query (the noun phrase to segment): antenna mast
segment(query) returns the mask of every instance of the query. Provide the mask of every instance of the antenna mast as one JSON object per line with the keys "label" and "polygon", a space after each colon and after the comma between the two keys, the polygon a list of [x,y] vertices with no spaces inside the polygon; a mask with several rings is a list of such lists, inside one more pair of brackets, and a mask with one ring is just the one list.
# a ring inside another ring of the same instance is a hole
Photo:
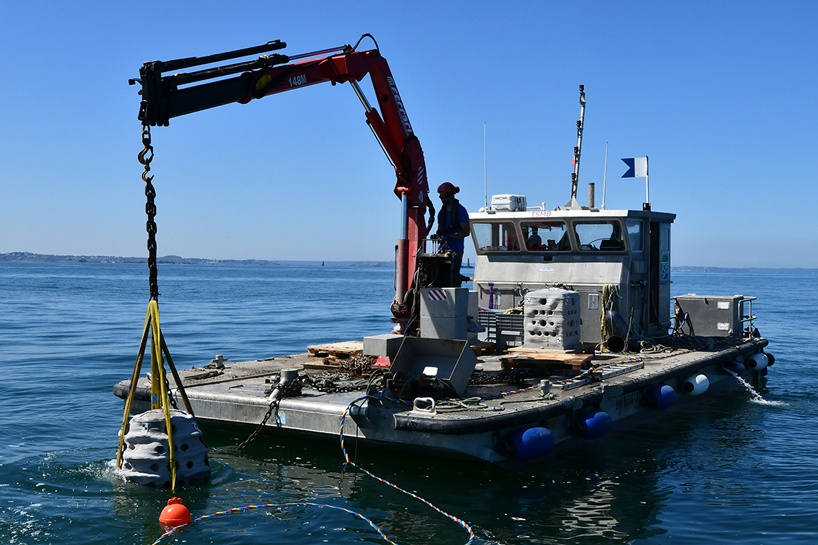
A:
{"label": "antenna mast", "polygon": [[484,188],[485,208],[488,209],[487,186],[487,164],[486,141],[486,122],[484,122]]}
{"label": "antenna mast", "polygon": [[604,210],[606,209],[605,205],[606,187],[607,171],[608,149],[608,142],[606,142],[605,165],[604,169],[603,186],[603,194],[602,209]]}
{"label": "antenna mast", "polygon": [[586,103],[584,89],[584,85],[579,85],[580,97],[579,101],[581,106],[580,118],[577,122],[577,145],[574,149],[574,157],[573,161],[574,167],[574,171],[572,174],[572,189],[571,200],[566,204],[565,208],[570,209],[578,209],[580,207],[576,198],[577,196],[582,138],[584,125],[585,103]]}

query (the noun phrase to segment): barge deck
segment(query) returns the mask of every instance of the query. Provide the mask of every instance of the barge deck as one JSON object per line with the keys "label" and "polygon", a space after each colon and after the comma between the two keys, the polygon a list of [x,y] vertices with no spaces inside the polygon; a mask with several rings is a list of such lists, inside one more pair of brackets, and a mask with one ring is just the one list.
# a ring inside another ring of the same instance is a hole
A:
{"label": "barge deck", "polygon": [[[706,375],[709,387],[703,397],[737,387],[735,373],[750,381],[758,380],[760,372],[752,370],[751,356],[762,352],[768,341],[762,337],[743,340],[720,339],[720,347],[658,347],[649,353],[619,354],[588,353],[580,369],[575,369],[577,357],[538,359],[543,350],[519,351],[479,355],[471,380],[460,398],[438,399],[421,395],[412,400],[400,399],[401,393],[374,387],[379,369],[368,364],[377,358],[359,355],[343,360],[309,352],[265,359],[224,364],[217,360],[202,368],[181,370],[179,374],[197,420],[203,426],[237,425],[250,430],[264,421],[265,430],[337,440],[340,432],[361,442],[393,449],[418,449],[444,456],[476,459],[507,466],[546,454],[535,450],[531,456],[517,452],[522,447],[515,433],[540,427],[550,430],[555,444],[573,440],[592,439],[608,430],[613,422],[626,420],[657,407],[655,389],[670,385],[678,394],[673,405],[682,408],[700,396],[686,392],[684,382],[697,375]],[[144,375],[138,381],[131,412],[137,414],[150,409],[150,379]],[[276,401],[271,394],[285,373],[290,373],[298,387]],[[130,388],[130,379],[116,384],[114,394],[125,399]],[[595,429],[588,419],[600,414],[610,417]],[[178,398],[178,386],[169,375],[172,396]],[[326,365],[327,360],[341,365]]]}

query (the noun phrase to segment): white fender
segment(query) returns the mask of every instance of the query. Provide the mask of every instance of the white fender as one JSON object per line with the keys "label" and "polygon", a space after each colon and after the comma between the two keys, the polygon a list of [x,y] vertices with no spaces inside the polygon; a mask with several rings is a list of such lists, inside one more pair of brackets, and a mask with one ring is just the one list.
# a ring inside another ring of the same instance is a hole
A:
{"label": "white fender", "polygon": [[683,381],[682,388],[684,392],[694,396],[696,396],[706,392],[709,387],[709,378],[704,374],[697,374],[689,377]]}
{"label": "white fender", "polygon": [[747,368],[753,370],[758,371],[765,368],[768,364],[768,359],[766,354],[759,352],[754,354],[744,362]]}

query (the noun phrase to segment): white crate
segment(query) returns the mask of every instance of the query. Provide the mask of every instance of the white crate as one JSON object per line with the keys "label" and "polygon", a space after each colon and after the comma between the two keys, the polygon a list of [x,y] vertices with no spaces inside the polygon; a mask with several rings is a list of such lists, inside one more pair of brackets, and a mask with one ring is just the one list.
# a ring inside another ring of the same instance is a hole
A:
{"label": "white crate", "polygon": [[491,199],[491,209],[499,211],[525,211],[527,208],[527,201],[525,196],[519,195],[506,194],[504,195],[493,195]]}

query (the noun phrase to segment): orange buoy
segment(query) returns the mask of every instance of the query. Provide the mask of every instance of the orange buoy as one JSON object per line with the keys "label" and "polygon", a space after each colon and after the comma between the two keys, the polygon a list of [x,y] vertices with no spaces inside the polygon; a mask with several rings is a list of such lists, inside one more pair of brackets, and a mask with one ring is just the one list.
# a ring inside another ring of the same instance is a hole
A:
{"label": "orange buoy", "polygon": [[190,522],[191,518],[189,510],[182,503],[182,498],[170,498],[160,514],[159,521],[163,526],[172,527],[176,527]]}

